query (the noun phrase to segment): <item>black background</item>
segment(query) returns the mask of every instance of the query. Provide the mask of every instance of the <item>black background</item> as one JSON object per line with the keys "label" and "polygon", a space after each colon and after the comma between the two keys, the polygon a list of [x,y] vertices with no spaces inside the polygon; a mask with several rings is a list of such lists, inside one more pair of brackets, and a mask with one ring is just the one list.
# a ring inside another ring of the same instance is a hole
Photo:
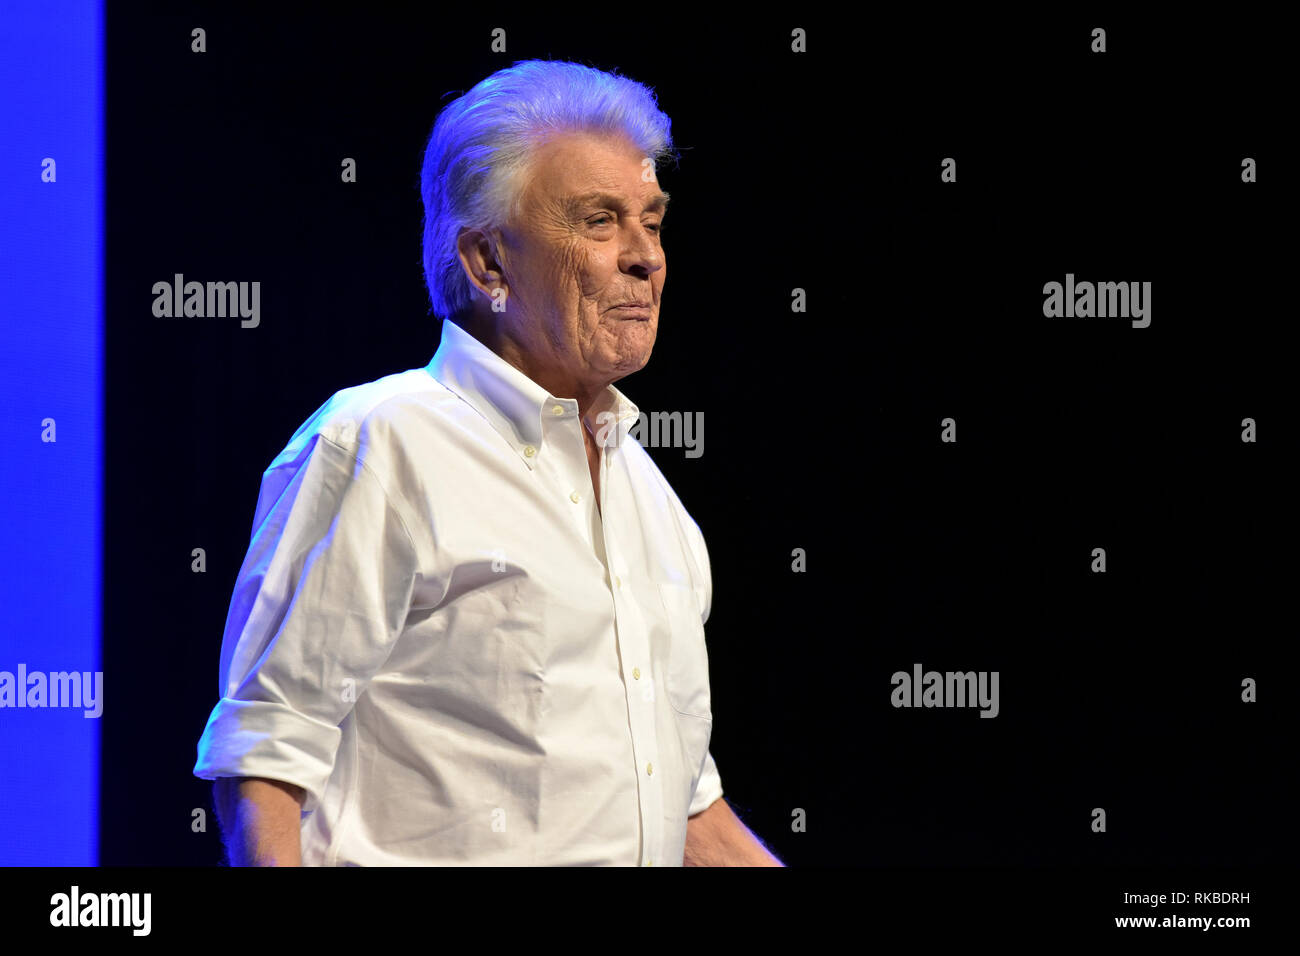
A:
{"label": "black background", "polygon": [[[102,719],[101,861],[105,864],[214,865],[222,858],[209,783],[192,777],[196,745],[214,703],[224,615],[248,542],[261,474],[303,420],[338,389],[427,363],[439,342],[421,271],[419,174],[425,141],[441,104],[521,58],[569,59],[624,73],[655,88],[682,158],[658,176],[674,200],[664,240],[668,269],[657,343],[648,367],[617,384],[643,409],[704,412],[704,457],[649,450],[707,537],[715,583],[708,632],[716,759],[729,803],[788,865],[1259,864],[1283,860],[1279,721],[1290,675],[1281,660],[1281,451],[1294,437],[1280,407],[1284,327],[1294,320],[1279,234],[1291,220],[1279,134],[1295,120],[1280,79],[1282,30],[1264,20],[1139,22],[1119,15],[947,15],[927,8],[914,19],[796,9],[714,22],[640,6],[467,16],[363,6],[344,13],[175,4],[108,7],[107,387],[104,669],[116,689]],[[928,670],[999,670],[1001,713],[892,708],[890,674],[919,662]],[[1070,272],[1079,280],[1152,282],[1152,324],[1044,318],[1042,286]],[[180,273],[200,281],[261,281],[261,321],[154,318],[151,285]],[[808,30],[808,53],[790,53],[791,28]],[[1107,53],[1090,53],[1092,27],[1107,28]],[[1240,701],[1244,677],[1259,681],[1259,703]],[[941,443],[939,421],[956,418],[958,442]],[[1258,160],[1260,182],[1241,183],[1245,156]],[[942,158],[957,159],[957,183],[940,183]],[[358,182],[340,182],[342,158],[357,159]],[[791,573],[791,549],[807,549],[807,573]],[[1106,548],[1108,572],[1091,573],[1092,548]],[[192,28],[207,30],[207,53],[190,52]],[[1240,442],[1245,417],[1258,421],[1259,442]],[[793,288],[807,290],[807,313],[790,312]],[[1091,832],[1092,808],[1106,808],[1107,832]],[[496,26],[507,29],[507,53],[489,50]],[[206,549],[207,573],[190,571],[194,547]],[[807,812],[807,832],[791,832],[793,809]],[[208,809],[207,832],[190,829],[198,807]]]}

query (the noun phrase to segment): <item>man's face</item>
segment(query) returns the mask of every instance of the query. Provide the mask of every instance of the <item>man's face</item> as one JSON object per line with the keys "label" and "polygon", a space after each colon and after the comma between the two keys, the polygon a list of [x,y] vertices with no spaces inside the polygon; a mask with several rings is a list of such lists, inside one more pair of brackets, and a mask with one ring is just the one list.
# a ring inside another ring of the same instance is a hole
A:
{"label": "man's face", "polygon": [[655,341],[666,266],[660,236],[666,198],[659,188],[652,166],[627,140],[583,133],[564,133],[538,147],[529,168],[516,219],[502,230],[502,265],[508,290],[504,320],[538,369],[551,378],[598,389],[645,366]]}

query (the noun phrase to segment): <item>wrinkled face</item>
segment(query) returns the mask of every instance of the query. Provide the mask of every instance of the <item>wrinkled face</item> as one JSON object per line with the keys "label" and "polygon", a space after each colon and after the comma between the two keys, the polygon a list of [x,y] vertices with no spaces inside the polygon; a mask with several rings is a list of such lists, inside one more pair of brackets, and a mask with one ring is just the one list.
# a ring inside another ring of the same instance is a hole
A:
{"label": "wrinkled face", "polygon": [[538,147],[528,168],[516,219],[501,230],[503,271],[508,291],[505,318],[514,336],[524,344],[531,360],[553,371],[558,378],[600,387],[642,368],[650,357],[657,333],[660,299],[667,271],[660,235],[667,197],[660,189],[651,164],[625,139],[585,133],[561,133]]}

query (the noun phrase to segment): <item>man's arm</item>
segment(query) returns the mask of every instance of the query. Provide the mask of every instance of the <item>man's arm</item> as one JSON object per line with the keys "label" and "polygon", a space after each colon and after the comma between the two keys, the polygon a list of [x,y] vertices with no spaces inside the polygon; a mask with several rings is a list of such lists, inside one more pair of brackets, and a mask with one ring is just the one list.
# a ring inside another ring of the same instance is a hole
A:
{"label": "man's arm", "polygon": [[725,798],[719,798],[705,810],[688,819],[684,859],[684,866],[784,866],[740,820],[730,808]]}
{"label": "man's arm", "polygon": [[221,777],[214,783],[214,802],[231,866],[301,866],[300,825],[305,792],[302,788],[285,782],[261,778]]}
{"label": "man's arm", "polygon": [[[403,631],[420,560],[407,528],[417,524],[389,499],[379,475],[361,452],[366,448],[383,449],[384,423],[374,435],[362,421],[308,436],[264,475],[251,542],[234,589],[222,643],[221,696],[198,744],[195,776],[221,782],[214,795],[232,865],[300,865],[304,848],[299,839],[303,811],[313,794],[325,791],[342,737],[342,725],[355,703],[349,688],[364,689],[383,666]],[[282,777],[305,789],[274,783]]]}

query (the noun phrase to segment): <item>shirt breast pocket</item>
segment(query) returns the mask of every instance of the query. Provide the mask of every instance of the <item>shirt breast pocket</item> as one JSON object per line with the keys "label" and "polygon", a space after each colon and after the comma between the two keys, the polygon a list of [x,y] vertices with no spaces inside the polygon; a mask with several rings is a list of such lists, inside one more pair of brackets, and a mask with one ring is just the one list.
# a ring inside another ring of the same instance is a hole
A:
{"label": "shirt breast pocket", "polygon": [[661,680],[665,696],[671,709],[682,751],[682,760],[688,777],[683,795],[686,805],[690,801],[708,753],[712,724],[707,652],[700,609],[692,588],[660,583],[659,590],[667,616],[668,641],[665,656],[661,661]]}

